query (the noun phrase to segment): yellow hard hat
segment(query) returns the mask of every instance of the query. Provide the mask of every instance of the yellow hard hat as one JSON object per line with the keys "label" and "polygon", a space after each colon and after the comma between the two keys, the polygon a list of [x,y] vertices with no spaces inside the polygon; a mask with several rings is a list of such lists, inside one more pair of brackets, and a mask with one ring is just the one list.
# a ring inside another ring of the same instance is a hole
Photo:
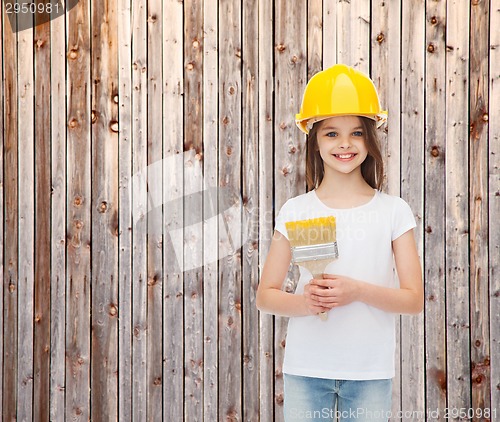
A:
{"label": "yellow hard hat", "polygon": [[315,122],[334,116],[347,115],[365,116],[377,121],[379,126],[387,120],[387,112],[381,109],[377,92],[373,83],[367,75],[349,66],[342,64],[337,64],[327,69],[316,73],[309,81],[305,89],[300,111],[296,116],[296,123],[300,130],[307,134]]}

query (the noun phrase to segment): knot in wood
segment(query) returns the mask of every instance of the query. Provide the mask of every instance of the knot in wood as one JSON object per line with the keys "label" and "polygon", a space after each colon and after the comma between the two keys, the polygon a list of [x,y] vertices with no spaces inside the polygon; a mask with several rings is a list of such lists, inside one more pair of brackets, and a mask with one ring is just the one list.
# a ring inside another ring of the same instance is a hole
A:
{"label": "knot in wood", "polygon": [[278,52],[282,53],[286,50],[286,46],[285,45],[280,43],[281,44],[278,44],[276,48],[277,48]]}
{"label": "knot in wood", "polygon": [[117,133],[119,132],[119,125],[117,121],[113,120],[110,122],[109,128],[112,132]]}
{"label": "knot in wood", "polygon": [[36,42],[36,48],[39,49],[45,44],[45,40],[39,39],[37,39]]}
{"label": "knot in wood", "polygon": [[71,49],[68,55],[68,58],[71,60],[76,60],[78,57],[78,50],[76,47],[75,49]]}
{"label": "knot in wood", "polygon": [[79,195],[75,197],[74,201],[74,205],[78,207],[82,205],[83,201],[83,198]]}
{"label": "knot in wood", "polygon": [[433,146],[431,149],[431,155],[434,157],[438,157],[440,155],[439,148],[438,146]]}
{"label": "knot in wood", "polygon": [[293,55],[291,59],[291,62],[294,63],[294,64],[298,62],[299,60],[298,56],[294,55]]}
{"label": "knot in wood", "polygon": [[192,45],[194,49],[198,49],[200,47],[200,43],[198,39],[195,38],[192,43]]}
{"label": "knot in wood", "polygon": [[432,25],[436,25],[438,22],[438,18],[437,20],[436,16],[432,16],[430,20],[430,21]]}
{"label": "knot in wood", "polygon": [[113,102],[116,104],[118,104],[119,100],[119,96],[115,94],[113,98]]}
{"label": "knot in wood", "polygon": [[96,120],[98,119],[96,110],[92,110],[91,113],[91,123],[94,124],[98,121]]}
{"label": "knot in wood", "polygon": [[430,43],[427,48],[427,50],[429,53],[433,53],[435,52],[435,48],[434,44]]}
{"label": "knot in wood", "polygon": [[109,309],[109,315],[112,316],[116,316],[117,314],[117,308],[115,304],[110,304]]}
{"label": "knot in wood", "polygon": [[383,32],[381,32],[377,35],[376,40],[380,45],[385,39],[385,36]]}
{"label": "knot in wood", "polygon": [[107,210],[107,203],[106,201],[102,201],[99,207],[98,211],[101,213],[105,213]]}
{"label": "knot in wood", "polygon": [[194,64],[193,62],[189,62],[186,66],[186,68],[188,71],[192,71],[194,68]]}
{"label": "knot in wood", "polygon": [[83,228],[83,222],[80,220],[75,220],[74,223],[74,227],[79,230]]}
{"label": "knot in wood", "polygon": [[78,120],[76,118],[72,118],[69,122],[68,125],[71,129],[76,128],[78,125]]}
{"label": "knot in wood", "polygon": [[228,411],[226,415],[226,420],[227,422],[231,422],[238,421],[239,420],[237,412],[233,409],[232,409]]}
{"label": "knot in wood", "polygon": [[482,119],[484,122],[488,122],[489,117],[487,113],[485,113],[482,115]]}
{"label": "knot in wood", "polygon": [[234,86],[230,86],[228,89],[228,94],[230,95],[234,95],[236,91]]}
{"label": "knot in wood", "polygon": [[280,393],[276,395],[276,399],[275,399],[277,404],[279,405],[283,405],[284,401],[284,397],[283,393]]}

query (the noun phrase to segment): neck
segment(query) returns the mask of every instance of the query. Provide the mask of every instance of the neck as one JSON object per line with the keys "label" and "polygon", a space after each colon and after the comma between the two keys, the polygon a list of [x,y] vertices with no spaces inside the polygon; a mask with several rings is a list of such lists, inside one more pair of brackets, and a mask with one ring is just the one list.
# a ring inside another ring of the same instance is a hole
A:
{"label": "neck", "polygon": [[363,179],[359,166],[358,169],[348,174],[337,172],[334,173],[326,169],[324,177],[317,191],[323,193],[333,193],[337,196],[347,196],[345,195],[372,193],[373,191],[372,187]]}

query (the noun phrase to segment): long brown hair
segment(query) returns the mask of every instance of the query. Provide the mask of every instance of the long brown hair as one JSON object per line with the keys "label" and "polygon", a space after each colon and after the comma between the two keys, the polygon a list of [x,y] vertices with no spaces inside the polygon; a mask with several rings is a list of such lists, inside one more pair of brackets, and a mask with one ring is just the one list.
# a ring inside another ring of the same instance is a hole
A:
{"label": "long brown hair", "polygon": [[[359,116],[362,124],[365,138],[365,143],[368,153],[367,157],[361,165],[361,172],[364,179],[372,188],[380,190],[382,185],[384,172],[382,155],[380,149],[380,143],[377,135],[376,122],[370,118]],[[317,140],[317,133],[323,121],[314,124],[307,137],[306,154],[306,179],[308,191],[318,187],[322,181],[324,176],[324,168],[323,161],[320,155]]]}

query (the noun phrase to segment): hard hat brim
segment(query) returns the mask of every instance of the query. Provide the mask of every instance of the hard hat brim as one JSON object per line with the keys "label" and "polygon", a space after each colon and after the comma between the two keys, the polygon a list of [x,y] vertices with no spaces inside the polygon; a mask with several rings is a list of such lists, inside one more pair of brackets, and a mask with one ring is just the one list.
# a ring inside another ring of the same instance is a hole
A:
{"label": "hard hat brim", "polygon": [[298,128],[303,132],[308,135],[311,129],[315,123],[325,120],[332,117],[343,116],[351,116],[366,117],[371,119],[377,122],[377,128],[381,127],[387,120],[387,111],[384,110],[379,113],[375,115],[371,114],[348,113],[342,114],[334,114],[325,116],[321,116],[309,118],[304,118],[299,114],[296,115],[296,119],[295,121]]}

